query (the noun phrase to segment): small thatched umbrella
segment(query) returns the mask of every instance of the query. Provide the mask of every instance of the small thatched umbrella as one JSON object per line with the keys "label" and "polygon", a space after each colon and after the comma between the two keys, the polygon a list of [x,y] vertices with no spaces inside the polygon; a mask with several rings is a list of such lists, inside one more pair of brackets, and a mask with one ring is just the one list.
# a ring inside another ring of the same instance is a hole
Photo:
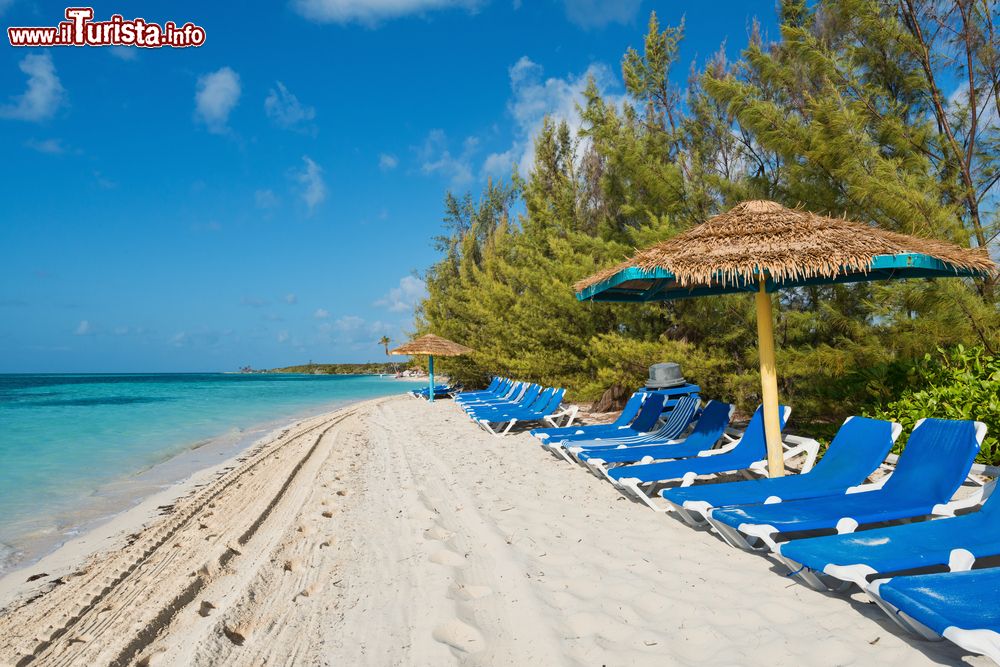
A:
{"label": "small thatched umbrella", "polygon": [[998,270],[985,249],[965,249],[949,243],[886,231],[874,226],[816,215],[805,210],[792,210],[771,201],[746,201],[690,230],[635,254],[631,259],[579,282],[576,286],[578,300],[634,302],[660,301],[728,293],[755,292],[763,401],[770,476],[784,475],[779,423],[772,306],[769,294],[780,289],[810,285],[924,277],[989,277]]}
{"label": "small thatched umbrella", "polygon": [[429,401],[434,402],[434,356],[458,356],[472,353],[473,349],[432,334],[427,334],[392,350],[389,354],[396,355],[428,355],[429,361]]}

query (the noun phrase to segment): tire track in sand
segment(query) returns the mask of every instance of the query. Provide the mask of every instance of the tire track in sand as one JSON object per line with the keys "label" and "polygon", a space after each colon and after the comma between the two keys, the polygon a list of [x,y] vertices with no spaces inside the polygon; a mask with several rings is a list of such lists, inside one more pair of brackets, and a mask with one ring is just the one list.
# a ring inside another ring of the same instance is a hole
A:
{"label": "tire track in sand", "polygon": [[221,470],[217,478],[176,501],[171,512],[134,536],[128,544],[117,551],[92,557],[87,564],[42,596],[25,602],[0,617],[0,659],[21,667],[37,662],[48,665],[131,664],[182,609],[192,604],[200,592],[258,531],[287,491],[301,468],[313,454],[325,433],[353,414],[354,409],[299,423],[240,457],[235,466]]}

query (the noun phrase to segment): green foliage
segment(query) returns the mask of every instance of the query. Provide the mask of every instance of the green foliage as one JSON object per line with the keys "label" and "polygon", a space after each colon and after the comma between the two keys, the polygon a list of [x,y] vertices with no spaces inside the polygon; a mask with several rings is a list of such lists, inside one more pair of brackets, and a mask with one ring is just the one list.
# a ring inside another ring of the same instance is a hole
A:
{"label": "green foliage", "polygon": [[[906,387],[897,399],[871,410],[871,416],[898,422],[904,426],[904,435],[910,432],[918,419],[926,417],[953,419],[967,419],[984,422],[990,428],[977,461],[1000,466],[1000,356],[987,353],[982,347],[968,348],[960,345],[950,350],[942,349],[933,354],[928,353],[905,372]],[[905,442],[904,436],[897,444],[897,452]]]}

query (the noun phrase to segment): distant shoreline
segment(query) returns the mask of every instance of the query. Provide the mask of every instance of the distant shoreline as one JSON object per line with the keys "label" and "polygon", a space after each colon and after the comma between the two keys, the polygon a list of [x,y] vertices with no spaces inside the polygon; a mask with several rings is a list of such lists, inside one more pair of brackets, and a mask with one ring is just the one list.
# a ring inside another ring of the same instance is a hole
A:
{"label": "distant shoreline", "polygon": [[266,369],[254,369],[250,368],[242,369],[236,373],[255,374],[295,374],[318,375],[394,375],[410,368],[409,362],[368,362],[366,363],[313,363]]}

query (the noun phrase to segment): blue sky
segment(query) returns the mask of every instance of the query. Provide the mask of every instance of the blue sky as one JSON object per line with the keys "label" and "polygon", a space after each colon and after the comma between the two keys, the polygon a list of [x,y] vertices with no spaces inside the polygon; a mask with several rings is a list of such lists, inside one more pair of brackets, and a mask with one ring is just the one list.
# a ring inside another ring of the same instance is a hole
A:
{"label": "blue sky", "polygon": [[[375,341],[384,333],[401,342],[423,290],[420,274],[437,259],[430,238],[439,232],[445,190],[478,191],[489,176],[504,176],[531,154],[530,139],[546,112],[568,118],[589,73],[609,96],[622,95],[619,60],[629,46],[639,47],[651,9],[666,23],[688,22],[678,83],[692,60],[702,61],[726,41],[733,57],[746,42],[747,26],[754,15],[774,31],[773,0],[700,3],[578,0],[308,0],[232,3],[142,2],[95,3],[97,20],[119,13],[157,23],[193,21],[207,30],[205,46],[188,49],[27,48],[0,47],[0,135],[7,157],[0,166],[4,197],[0,246],[0,372],[194,371],[276,366],[309,361],[365,361],[385,358]],[[0,0],[3,26],[57,25],[66,5],[25,0]]]}

